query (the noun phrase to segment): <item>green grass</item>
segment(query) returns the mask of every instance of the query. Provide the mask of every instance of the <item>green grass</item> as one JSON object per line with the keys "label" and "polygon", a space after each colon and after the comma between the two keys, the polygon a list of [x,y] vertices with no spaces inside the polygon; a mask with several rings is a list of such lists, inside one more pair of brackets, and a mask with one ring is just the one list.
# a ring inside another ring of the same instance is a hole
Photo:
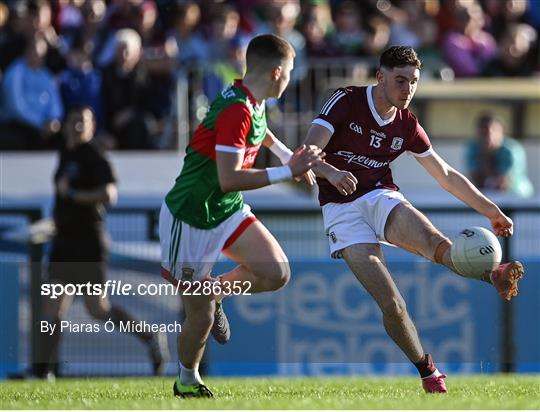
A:
{"label": "green grass", "polygon": [[172,378],[71,379],[60,379],[53,383],[37,381],[5,381],[0,384],[0,409],[540,409],[540,375],[485,375],[481,376],[455,376],[447,379],[449,395],[426,395],[421,389],[419,380],[414,378],[366,378],[360,377],[279,379],[263,378],[228,379],[222,378],[207,379],[206,384],[213,390],[216,397],[212,399],[179,400],[172,396]]}

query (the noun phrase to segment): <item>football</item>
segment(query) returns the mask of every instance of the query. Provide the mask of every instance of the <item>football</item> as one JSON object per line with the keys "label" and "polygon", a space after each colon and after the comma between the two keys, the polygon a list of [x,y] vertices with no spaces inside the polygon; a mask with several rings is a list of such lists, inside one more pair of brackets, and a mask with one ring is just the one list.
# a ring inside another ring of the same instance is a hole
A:
{"label": "football", "polygon": [[502,256],[502,252],[500,244],[496,236],[490,231],[482,227],[475,226],[463,230],[452,240],[451,255],[451,259],[458,272],[464,276],[472,278],[481,279],[484,275],[492,272],[500,263]]}

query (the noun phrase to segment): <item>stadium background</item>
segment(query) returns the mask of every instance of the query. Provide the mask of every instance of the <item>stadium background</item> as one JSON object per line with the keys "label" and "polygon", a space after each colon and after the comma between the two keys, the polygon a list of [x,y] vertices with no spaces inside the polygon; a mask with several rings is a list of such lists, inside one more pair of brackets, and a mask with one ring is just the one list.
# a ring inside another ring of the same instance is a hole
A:
{"label": "stadium background", "polygon": [[[210,54],[224,44],[238,49],[253,33],[280,28],[272,23],[294,18],[292,39],[304,38],[303,22],[310,21],[323,25],[326,8],[335,13],[343,2],[363,18],[362,30],[351,37],[366,39],[363,46],[353,50],[333,44],[329,28],[326,49],[298,45],[299,59],[289,90],[280,102],[269,102],[269,119],[273,128],[292,148],[301,142],[322,101],[333,88],[346,84],[370,84],[377,51],[403,38],[415,41],[427,65],[413,106],[439,153],[458,169],[464,170],[464,145],[474,137],[476,116],[489,110],[499,115],[510,134],[520,140],[526,149],[529,175],[537,193],[540,188],[540,124],[540,92],[537,38],[530,37],[530,51],[521,65],[530,69],[527,75],[503,77],[482,71],[465,75],[454,70],[434,37],[415,32],[417,39],[403,35],[412,31],[399,19],[400,11],[443,33],[454,5],[482,6],[486,29],[498,40],[499,56],[505,44],[499,23],[508,28],[517,21],[538,32],[538,2],[397,1],[331,2],[260,1],[214,2],[200,2],[201,19],[195,31],[209,48],[200,61],[184,60],[181,53],[174,57],[170,79],[173,92],[160,102],[163,106],[151,146],[120,148],[104,125],[99,142],[114,149],[110,155],[119,177],[120,202],[107,219],[113,242],[109,278],[134,283],[160,282],[155,219],[161,200],[181,168],[181,154],[195,125],[205,111],[219,67],[208,64]],[[281,293],[251,298],[236,297],[225,304],[232,321],[234,338],[227,347],[210,346],[207,372],[216,375],[243,374],[404,374],[413,372],[385,334],[376,311],[343,263],[330,262],[315,193],[304,187],[282,184],[247,194],[246,199],[279,240],[290,258],[294,276],[292,282]],[[521,200],[510,194],[492,194],[501,205],[512,210],[517,230],[508,251],[513,258],[524,259],[529,275],[524,281],[518,301],[510,305],[501,302],[486,286],[464,281],[437,267],[391,249],[385,252],[428,348],[434,348],[447,370],[464,373],[497,371],[509,367],[520,372],[540,371],[539,290],[539,196]],[[27,368],[32,356],[32,309],[36,304],[31,292],[41,269],[37,259],[45,259],[48,245],[38,243],[43,226],[28,227],[30,220],[50,216],[56,152],[17,147],[17,151],[1,153],[1,311],[2,330],[0,376]],[[129,375],[150,373],[145,349],[128,336],[105,334],[67,334],[62,345],[63,375]],[[488,225],[487,220],[469,211],[454,211],[460,204],[445,193],[411,159],[404,156],[393,167],[396,179],[406,196],[418,206],[431,211],[427,214],[450,236],[469,225]],[[142,16],[155,11],[156,21],[172,30],[166,17],[174,15],[173,1],[112,1],[105,4],[100,23],[105,39],[113,39],[117,30],[132,26],[133,20],[122,14],[136,12]],[[51,21],[40,21],[33,30],[39,35],[54,30],[60,40],[69,39],[73,29],[85,30],[83,21],[68,16],[86,16],[87,7],[102,3],[85,1],[52,3]],[[180,309],[175,297],[128,297],[117,300],[146,321],[165,322],[177,319]],[[49,2],[0,1],[2,47],[12,48],[17,19],[35,21]],[[70,311],[69,321],[89,321],[79,300]],[[154,58],[159,47],[143,38],[143,60]],[[526,4],[521,14],[511,7],[498,10],[493,4]],[[258,162],[259,167],[275,161],[264,151]],[[70,44],[59,43],[58,53],[66,59]],[[237,10],[237,29],[232,35],[226,27],[234,22]],[[62,68],[49,67],[61,82]],[[2,129],[2,139],[11,131],[6,120]],[[216,274],[230,263],[220,261],[215,270]],[[335,47],[330,59],[319,54]],[[10,65],[4,61],[1,72],[5,76]],[[174,336],[169,336],[169,346],[174,353]],[[173,362],[167,372],[176,372]],[[440,10],[430,10],[436,2]]]}

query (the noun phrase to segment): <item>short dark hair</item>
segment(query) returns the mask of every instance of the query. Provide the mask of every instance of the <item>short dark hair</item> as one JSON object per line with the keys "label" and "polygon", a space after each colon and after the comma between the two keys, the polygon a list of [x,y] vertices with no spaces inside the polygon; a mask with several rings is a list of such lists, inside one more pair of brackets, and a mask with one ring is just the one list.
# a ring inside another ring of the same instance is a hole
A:
{"label": "short dark hair", "polygon": [[477,127],[482,127],[493,123],[497,123],[502,124],[501,120],[496,116],[492,113],[482,113],[477,119]]}
{"label": "short dark hair", "polygon": [[295,51],[289,42],[283,38],[273,34],[263,34],[253,38],[248,45],[246,53],[246,61],[247,71],[254,70],[259,71],[263,68],[268,67],[269,63],[274,64],[278,64],[284,59],[291,57],[295,57]]}
{"label": "short dark hair", "polygon": [[390,69],[397,67],[412,66],[416,67],[417,69],[421,69],[422,64],[416,52],[412,47],[408,46],[392,46],[383,52],[380,58],[380,67],[384,67]]}

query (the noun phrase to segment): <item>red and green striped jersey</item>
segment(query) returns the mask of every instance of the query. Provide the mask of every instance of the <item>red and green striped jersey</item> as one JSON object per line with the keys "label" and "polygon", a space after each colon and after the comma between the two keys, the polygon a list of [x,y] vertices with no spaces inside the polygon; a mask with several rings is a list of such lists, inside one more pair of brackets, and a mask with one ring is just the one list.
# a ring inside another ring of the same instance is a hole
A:
{"label": "red and green striped jersey", "polygon": [[212,229],[243,207],[242,193],[238,192],[223,193],[219,185],[216,161],[216,151],[239,153],[243,154],[243,168],[250,168],[254,163],[260,147],[266,135],[267,129],[264,101],[259,105],[239,79],[224,89],[212,103],[204,119],[195,132],[191,142],[187,148],[182,170],[173,187],[166,196],[165,201],[172,215],[192,226],[202,229]]}

